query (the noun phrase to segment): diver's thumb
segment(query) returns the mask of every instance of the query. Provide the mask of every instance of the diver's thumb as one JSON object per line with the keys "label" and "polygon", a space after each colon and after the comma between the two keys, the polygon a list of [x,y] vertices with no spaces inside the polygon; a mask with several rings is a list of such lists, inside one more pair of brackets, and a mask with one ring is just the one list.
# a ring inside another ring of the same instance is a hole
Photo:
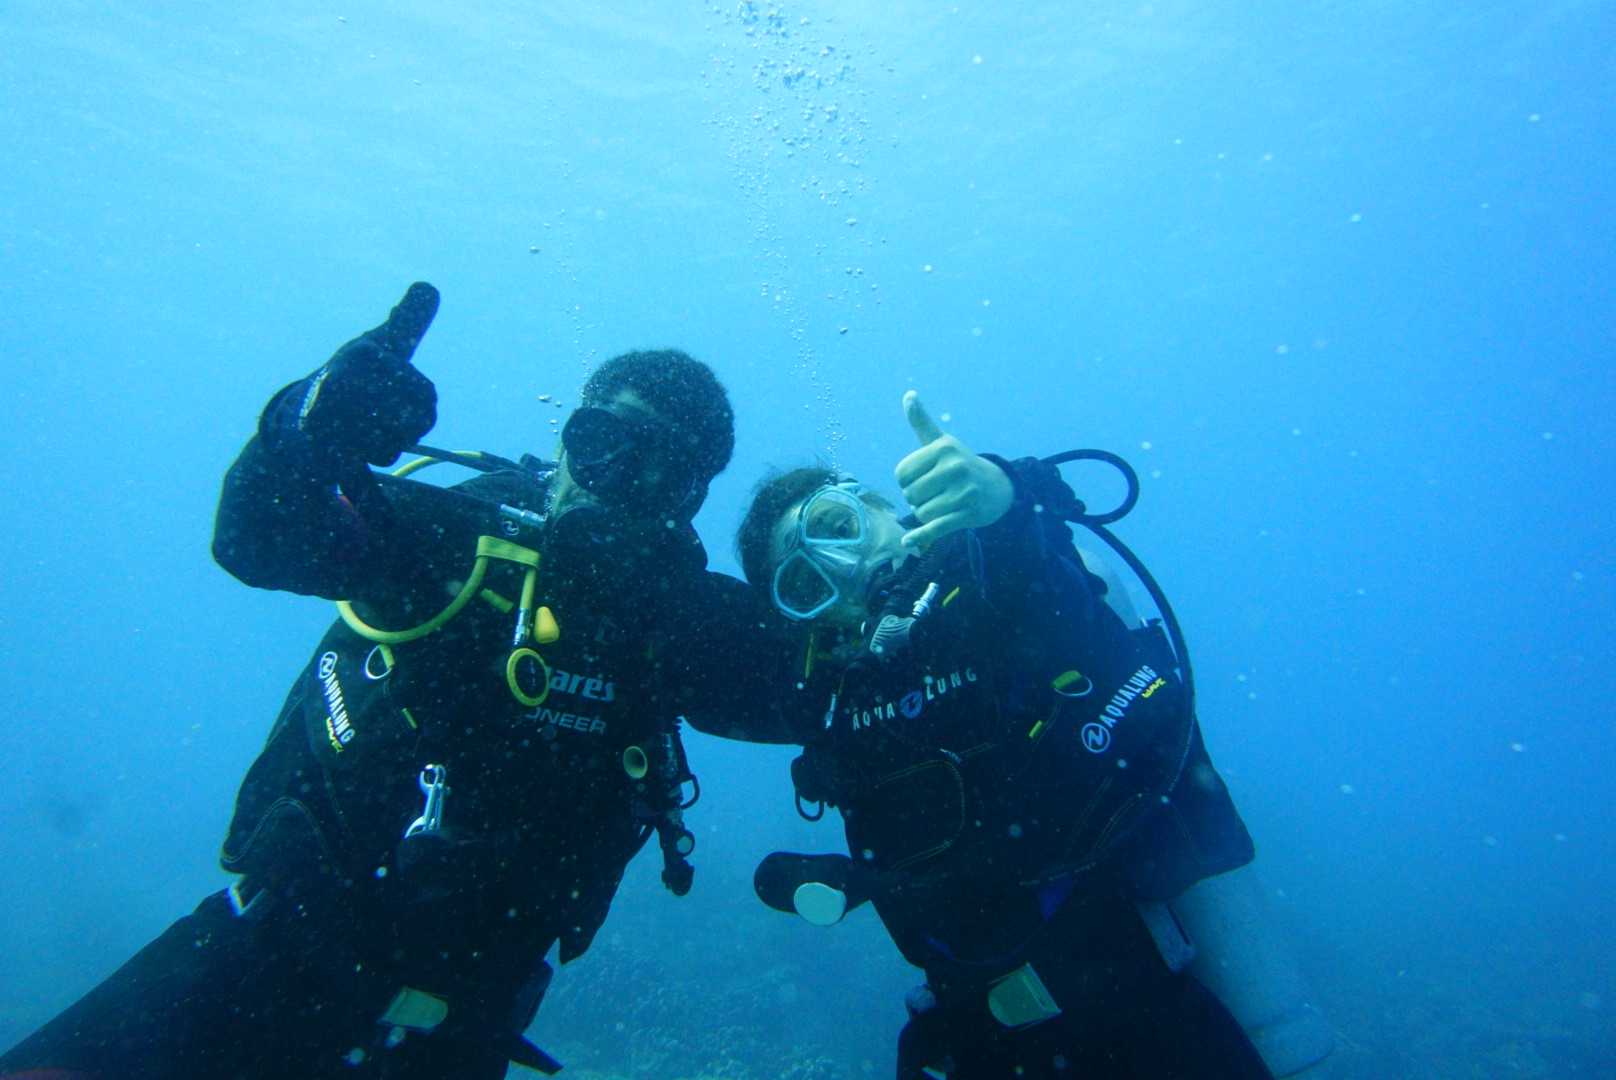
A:
{"label": "diver's thumb", "polygon": [[942,437],[944,433],[928,412],[915,391],[907,391],[903,399],[903,406],[906,418],[922,446],[926,446]]}
{"label": "diver's thumb", "polygon": [[440,294],[436,288],[425,282],[416,282],[410,286],[405,295],[391,311],[388,320],[367,335],[378,347],[406,362],[410,361],[417,346],[435,317],[439,306]]}

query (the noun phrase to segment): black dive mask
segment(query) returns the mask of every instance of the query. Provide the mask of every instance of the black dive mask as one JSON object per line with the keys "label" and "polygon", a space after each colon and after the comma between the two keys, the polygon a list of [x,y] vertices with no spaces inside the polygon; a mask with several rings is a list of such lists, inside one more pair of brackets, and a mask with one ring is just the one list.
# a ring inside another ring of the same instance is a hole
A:
{"label": "black dive mask", "polygon": [[687,456],[677,453],[668,427],[634,410],[618,409],[608,406],[586,406],[575,410],[561,431],[570,475],[580,486],[604,502],[619,507],[635,506],[673,513],[686,508],[698,489],[698,479]]}

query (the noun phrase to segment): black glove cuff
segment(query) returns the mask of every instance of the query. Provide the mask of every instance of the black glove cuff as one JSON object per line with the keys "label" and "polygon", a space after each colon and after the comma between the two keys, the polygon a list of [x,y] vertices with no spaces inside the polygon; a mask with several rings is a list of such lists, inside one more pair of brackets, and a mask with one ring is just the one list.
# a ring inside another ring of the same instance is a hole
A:
{"label": "black glove cuff", "polygon": [[285,387],[274,395],[261,414],[258,425],[259,442],[279,461],[276,470],[284,470],[306,482],[324,489],[342,488],[352,499],[361,493],[353,480],[369,469],[356,448],[313,437],[302,428],[300,421],[304,402],[309,396],[311,385],[322,373],[317,372]]}
{"label": "black glove cuff", "polygon": [[1035,457],[1027,457],[1011,460],[992,454],[981,455],[1001,467],[1011,481],[1016,495],[1010,513],[1029,512],[1035,507],[1042,507],[1044,511],[1067,519],[1077,514],[1077,498],[1060,473],[1058,467]]}

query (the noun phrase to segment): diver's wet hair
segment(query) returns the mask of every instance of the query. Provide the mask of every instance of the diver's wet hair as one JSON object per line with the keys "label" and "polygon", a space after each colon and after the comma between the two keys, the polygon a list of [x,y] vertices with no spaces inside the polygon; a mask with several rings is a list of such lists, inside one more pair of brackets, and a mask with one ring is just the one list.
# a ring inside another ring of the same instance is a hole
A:
{"label": "diver's wet hair", "polygon": [[[736,553],[748,583],[760,588],[768,588],[773,568],[770,564],[770,549],[776,524],[786,511],[823,487],[848,479],[822,464],[785,470],[775,469],[766,474],[755,487],[751,503],[736,536]],[[876,492],[867,490],[860,496],[867,505],[884,509],[892,509],[892,503]]]}
{"label": "diver's wet hair", "polygon": [[610,359],[594,371],[585,384],[581,396],[583,405],[602,405],[627,388],[654,407],[658,414],[672,426],[680,448],[686,453],[703,485],[727,467],[735,447],[733,413],[726,391],[708,366],[677,349],[628,352]]}

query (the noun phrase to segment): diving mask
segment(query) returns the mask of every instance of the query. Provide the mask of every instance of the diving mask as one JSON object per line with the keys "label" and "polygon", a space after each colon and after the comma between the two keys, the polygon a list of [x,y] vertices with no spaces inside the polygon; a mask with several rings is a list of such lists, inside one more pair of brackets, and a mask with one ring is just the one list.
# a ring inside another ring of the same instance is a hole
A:
{"label": "diving mask", "polygon": [[673,451],[668,427],[634,410],[607,406],[584,406],[573,413],[561,432],[570,474],[582,488],[605,501],[619,505],[638,502],[674,509],[685,506],[698,485],[691,464]]}
{"label": "diving mask", "polygon": [[792,619],[807,621],[827,611],[846,595],[859,595],[886,553],[876,538],[867,507],[859,495],[866,489],[851,481],[819,488],[803,503],[792,531],[790,551],[773,575],[771,591],[776,608]]}

